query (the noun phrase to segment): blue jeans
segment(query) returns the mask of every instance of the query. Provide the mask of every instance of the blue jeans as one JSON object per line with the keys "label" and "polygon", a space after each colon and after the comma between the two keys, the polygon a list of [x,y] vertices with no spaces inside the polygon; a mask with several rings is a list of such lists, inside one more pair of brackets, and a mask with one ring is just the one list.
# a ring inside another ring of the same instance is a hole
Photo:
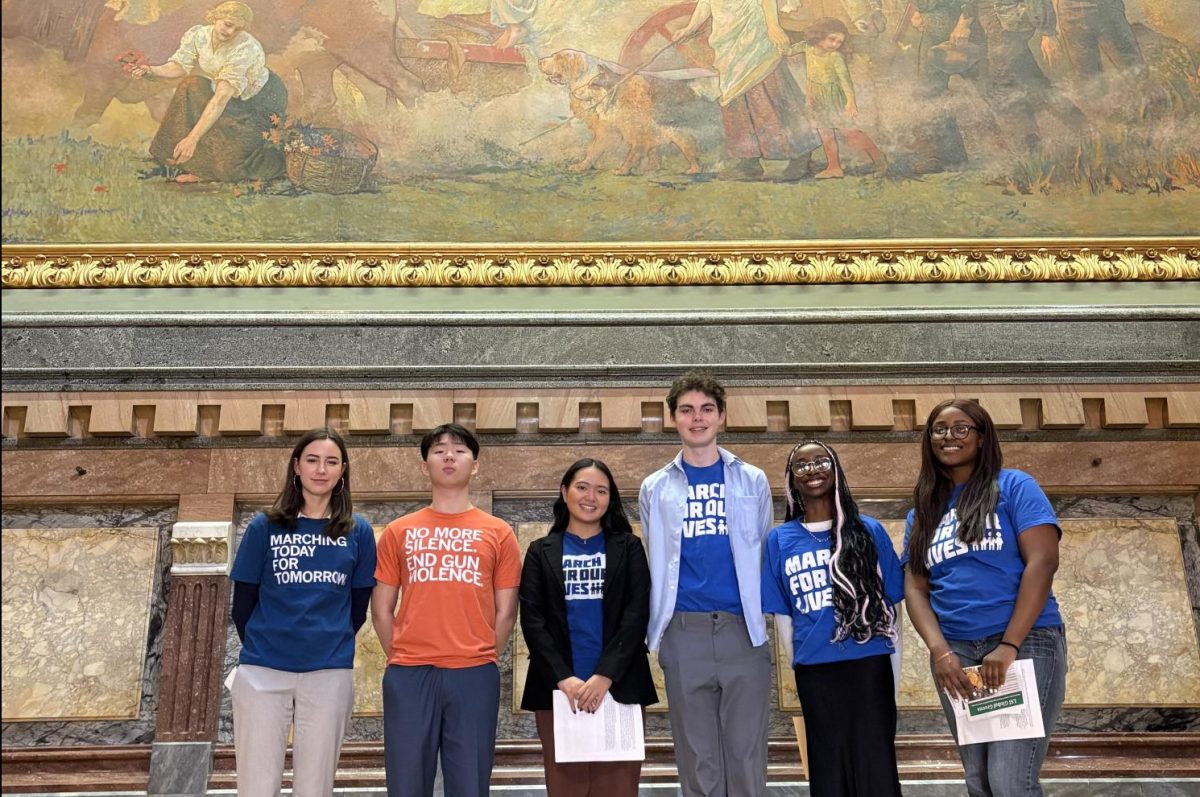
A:
{"label": "blue jeans", "polygon": [[[966,774],[966,784],[969,797],[1042,797],[1043,791],[1039,781],[1040,771],[1065,695],[1065,679],[1067,668],[1065,630],[1061,627],[1033,628],[1020,647],[1017,659],[1032,659],[1046,735],[1040,738],[962,745],[958,749]],[[946,640],[964,667],[980,664],[985,656],[997,646],[1003,634],[997,634],[973,641]],[[952,733],[957,739],[956,725],[953,712],[945,693],[940,693],[941,704]]]}

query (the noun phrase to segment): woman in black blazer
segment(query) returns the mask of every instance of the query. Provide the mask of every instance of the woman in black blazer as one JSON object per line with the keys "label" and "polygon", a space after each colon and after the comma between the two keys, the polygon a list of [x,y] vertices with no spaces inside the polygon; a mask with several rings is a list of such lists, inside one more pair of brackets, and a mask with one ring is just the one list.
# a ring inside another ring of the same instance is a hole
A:
{"label": "woman in black blazer", "polygon": [[564,473],[550,533],[531,543],[525,557],[519,595],[521,627],[530,651],[530,663],[521,708],[536,712],[537,730],[542,741],[548,797],[637,797],[641,761],[557,764],[554,760],[552,694],[555,689],[565,692],[574,710],[595,712],[609,692],[617,703],[648,705],[658,702],[649,667],[645,637],[649,616],[650,573],[642,541],[633,534],[612,474],[602,460],[580,459]]}

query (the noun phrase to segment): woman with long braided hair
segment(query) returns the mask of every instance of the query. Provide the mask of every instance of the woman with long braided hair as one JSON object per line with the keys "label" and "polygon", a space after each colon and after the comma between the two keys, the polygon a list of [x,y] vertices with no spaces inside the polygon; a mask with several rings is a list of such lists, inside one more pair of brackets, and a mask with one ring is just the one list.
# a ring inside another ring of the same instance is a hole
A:
{"label": "woman with long braided hair", "polygon": [[778,641],[790,654],[806,725],[811,797],[893,797],[901,795],[895,755],[896,708],[895,683],[890,656],[897,648],[896,606],[903,597],[903,575],[896,553],[880,522],[859,512],[834,449],[818,441],[805,441],[793,448],[787,460],[786,522],[772,530],[767,537],[762,579],[763,611],[775,614]]}

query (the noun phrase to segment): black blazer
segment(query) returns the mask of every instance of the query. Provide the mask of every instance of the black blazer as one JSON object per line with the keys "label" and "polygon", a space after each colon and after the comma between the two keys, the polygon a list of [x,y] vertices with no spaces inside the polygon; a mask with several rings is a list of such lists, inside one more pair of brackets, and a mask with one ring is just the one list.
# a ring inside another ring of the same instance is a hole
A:
{"label": "black blazer", "polygon": [[[650,671],[645,639],[649,618],[650,574],[645,550],[640,539],[632,533],[606,534],[606,569],[604,582],[602,650],[595,672],[612,679],[611,695],[619,703],[649,705],[659,701]],[[552,693],[560,681],[574,675],[568,628],[562,563],[563,533],[552,533],[531,543],[525,557],[519,593],[521,627],[530,652],[530,664],[520,708],[531,711],[552,709]]]}

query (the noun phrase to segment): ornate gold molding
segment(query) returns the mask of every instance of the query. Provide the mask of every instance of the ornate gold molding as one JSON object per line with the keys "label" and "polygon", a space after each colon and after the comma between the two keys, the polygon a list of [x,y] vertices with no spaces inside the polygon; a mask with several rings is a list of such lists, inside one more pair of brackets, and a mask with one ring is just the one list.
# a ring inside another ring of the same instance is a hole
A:
{"label": "ornate gold molding", "polygon": [[379,244],[261,245],[120,245],[64,246],[13,245],[2,248],[2,288],[237,287],[442,287],[617,286],[878,283],[1155,281],[1200,280],[1200,237],[1166,239],[910,241],[727,242],[704,244],[554,244],[494,245],[421,244],[398,246]]}

